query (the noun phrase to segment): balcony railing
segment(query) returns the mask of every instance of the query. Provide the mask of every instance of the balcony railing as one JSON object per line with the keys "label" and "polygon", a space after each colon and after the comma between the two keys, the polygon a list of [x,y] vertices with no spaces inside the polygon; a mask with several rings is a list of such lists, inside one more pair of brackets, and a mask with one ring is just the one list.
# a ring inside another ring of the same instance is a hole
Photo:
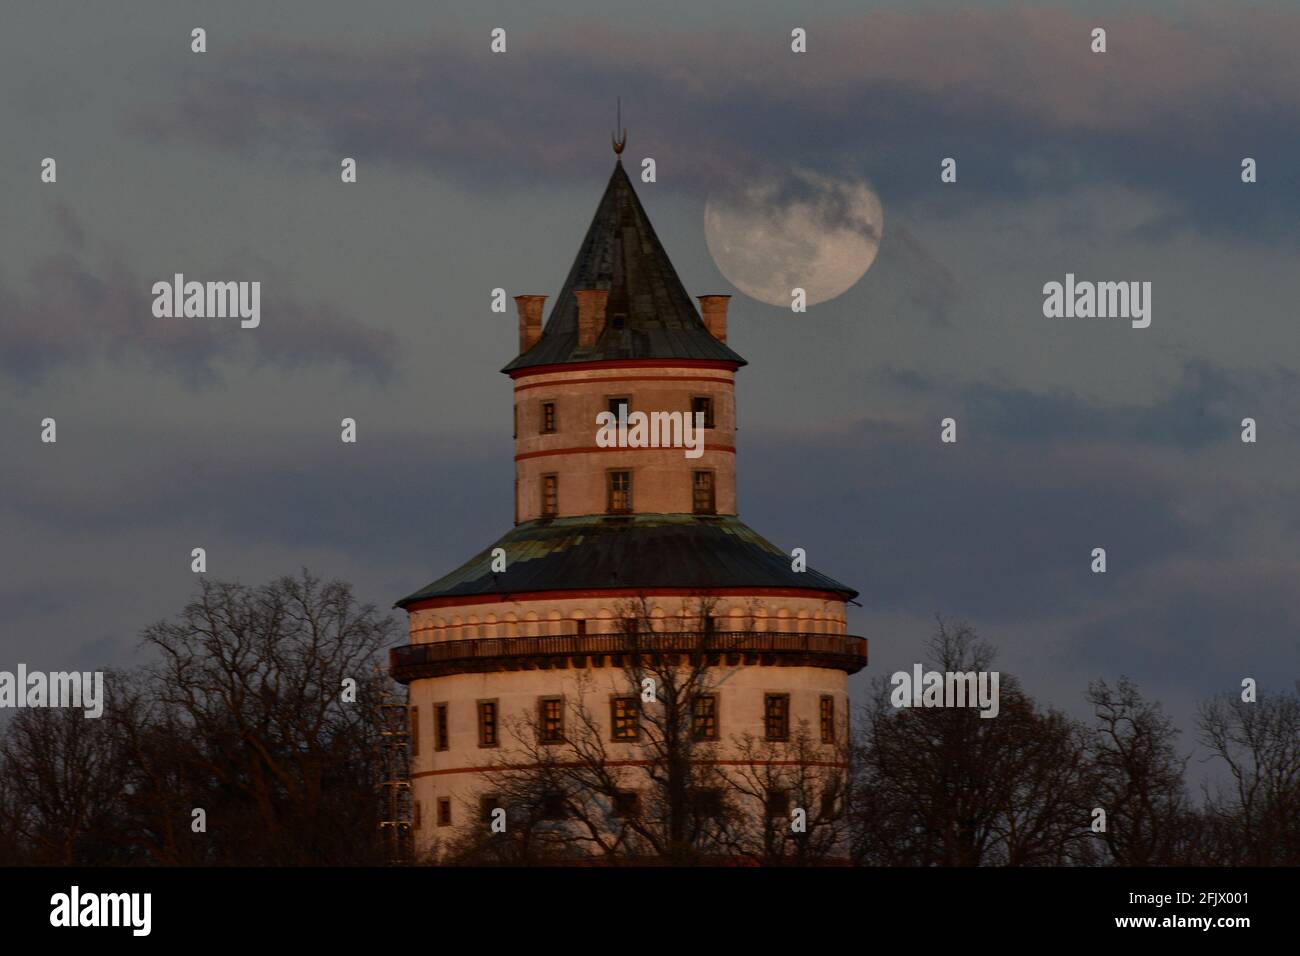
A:
{"label": "balcony railing", "polygon": [[394,679],[405,684],[414,679],[469,673],[533,669],[622,665],[634,654],[651,657],[678,655],[692,660],[702,656],[712,665],[758,664],[836,668],[854,674],[867,663],[867,641],[863,637],[796,632],[720,631],[690,631],[686,632],[651,632],[471,639],[399,646],[390,649],[390,670]]}

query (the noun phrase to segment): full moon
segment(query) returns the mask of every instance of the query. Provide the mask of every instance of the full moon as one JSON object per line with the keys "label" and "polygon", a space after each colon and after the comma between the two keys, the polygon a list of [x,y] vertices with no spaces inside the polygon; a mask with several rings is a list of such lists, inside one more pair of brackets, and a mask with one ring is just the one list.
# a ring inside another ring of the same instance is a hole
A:
{"label": "full moon", "polygon": [[831,178],[801,169],[778,174],[769,173],[708,197],[703,215],[708,248],[720,272],[745,295],[768,304],[789,308],[794,288],[805,289],[807,305],[834,299],[857,283],[876,259],[883,228],[883,211],[878,197],[865,182]]}

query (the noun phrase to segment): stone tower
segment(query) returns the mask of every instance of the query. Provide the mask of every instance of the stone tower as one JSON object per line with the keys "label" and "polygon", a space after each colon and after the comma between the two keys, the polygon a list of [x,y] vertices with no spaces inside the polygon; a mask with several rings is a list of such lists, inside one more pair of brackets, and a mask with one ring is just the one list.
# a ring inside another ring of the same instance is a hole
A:
{"label": "stone tower", "polygon": [[[847,675],[866,666],[866,641],[846,634],[846,604],[857,592],[812,568],[796,570],[790,557],[744,525],[737,517],[734,376],[745,360],[726,344],[728,295],[702,295],[698,312],[661,245],[619,160],[543,330],[544,295],[518,295],[520,354],[503,369],[514,384],[515,527],[460,567],[397,602],[409,615],[410,643],[391,651],[391,674],[409,686],[413,741],[412,773],[416,849],[444,848],[456,835],[486,831],[500,797],[501,767],[520,766],[520,776],[579,759],[577,735],[586,732],[623,776],[626,791],[608,807],[611,828],[643,797],[642,814],[655,812],[635,769],[653,765],[663,703],[645,700],[643,661],[698,669],[684,713],[692,763],[735,768],[766,747],[765,766],[790,763],[782,750],[802,726],[814,745],[798,759],[829,766],[848,735]],[[631,420],[639,413],[679,413],[678,422],[703,422],[703,450],[598,444],[601,412]]]}

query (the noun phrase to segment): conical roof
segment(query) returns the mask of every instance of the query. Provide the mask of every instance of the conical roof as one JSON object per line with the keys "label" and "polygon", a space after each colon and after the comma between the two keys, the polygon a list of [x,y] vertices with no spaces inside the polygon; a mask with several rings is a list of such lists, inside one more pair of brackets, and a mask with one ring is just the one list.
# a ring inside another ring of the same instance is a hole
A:
{"label": "conical roof", "polygon": [[[562,289],[557,298],[538,342],[502,369],[507,373],[536,366],[611,360],[646,359],[679,359],[729,362],[738,366],[746,364],[743,358],[709,333],[659,240],[620,161],[616,165]],[[576,290],[608,290],[605,329],[591,348],[579,347]]]}

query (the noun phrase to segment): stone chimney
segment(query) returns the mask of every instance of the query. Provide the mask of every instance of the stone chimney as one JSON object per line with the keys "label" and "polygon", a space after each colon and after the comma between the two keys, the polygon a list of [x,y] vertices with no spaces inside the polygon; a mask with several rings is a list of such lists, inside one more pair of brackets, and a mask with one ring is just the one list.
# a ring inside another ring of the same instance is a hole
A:
{"label": "stone chimney", "polygon": [[606,319],[606,307],[609,294],[608,290],[587,289],[583,290],[575,290],[578,304],[578,324],[579,348],[592,348],[604,330]]}
{"label": "stone chimney", "polygon": [[727,313],[730,295],[703,295],[697,297],[699,301],[704,324],[711,335],[721,342],[725,343],[727,335]]}
{"label": "stone chimney", "polygon": [[520,295],[514,297],[517,305],[519,316],[520,355],[524,354],[535,345],[541,336],[542,328],[542,315],[544,302],[547,296],[543,295]]}

